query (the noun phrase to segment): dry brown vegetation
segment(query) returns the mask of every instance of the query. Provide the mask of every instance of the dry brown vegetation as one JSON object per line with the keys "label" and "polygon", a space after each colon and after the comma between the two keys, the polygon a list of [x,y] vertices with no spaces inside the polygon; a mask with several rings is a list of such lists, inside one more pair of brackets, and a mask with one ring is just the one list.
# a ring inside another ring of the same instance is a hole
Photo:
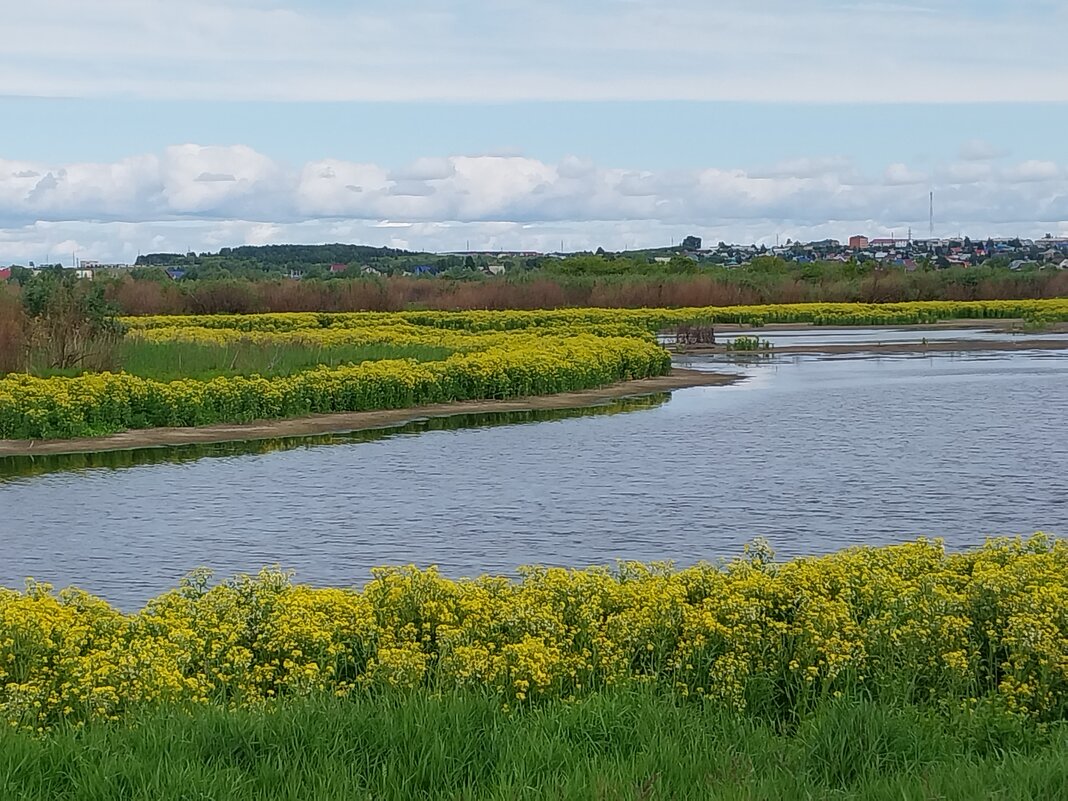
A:
{"label": "dry brown vegetation", "polygon": [[29,332],[27,318],[19,299],[14,291],[0,291],[0,374],[17,371],[23,368],[28,345]]}
{"label": "dry brown vegetation", "polygon": [[730,275],[551,277],[494,278],[468,281],[433,278],[396,277],[322,281],[200,281],[171,285],[125,278],[109,287],[108,296],[125,314],[178,313],[393,310],[420,308],[447,310],[496,309],[537,309],[583,306],[619,308],[710,306],[807,302],[902,302],[922,300],[967,300],[1026,299],[1068,296],[1068,273],[1015,274],[1006,272],[969,275],[959,281],[938,273],[873,272],[859,279],[812,283],[797,276],[748,275],[741,271]]}
{"label": "dry brown vegetation", "polygon": [[[899,270],[879,271],[849,279],[810,281],[797,274],[763,274],[741,270],[711,274],[571,276],[532,275],[466,280],[439,278],[389,277],[295,281],[206,280],[171,283],[125,277],[106,281],[105,297],[125,315],[199,313],[229,313],[427,309],[537,309],[583,306],[614,308],[709,306],[810,302],[902,302],[922,300],[957,300],[1026,299],[1068,296],[1068,272],[1014,273],[979,269],[950,275],[940,271],[908,273]],[[7,319],[0,344],[8,352],[18,336],[13,306],[8,299],[0,311]],[[6,289],[9,300],[18,287]]]}

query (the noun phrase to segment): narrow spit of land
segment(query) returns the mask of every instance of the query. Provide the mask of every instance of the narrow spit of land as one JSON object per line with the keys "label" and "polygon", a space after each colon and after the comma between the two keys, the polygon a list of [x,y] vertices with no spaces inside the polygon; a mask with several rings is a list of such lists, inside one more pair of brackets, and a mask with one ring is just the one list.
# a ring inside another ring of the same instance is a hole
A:
{"label": "narrow spit of land", "polygon": [[315,415],[298,418],[259,421],[241,424],[219,424],[201,427],[140,429],[105,436],[67,440],[0,440],[0,456],[15,456],[97,452],[194,444],[204,444],[347,432],[402,425],[419,419],[477,413],[567,409],[599,405],[623,398],[637,397],[691,387],[726,385],[740,380],[741,376],[674,368],[668,375],[622,382],[601,388],[541,396],[495,400],[475,400],[397,409]]}

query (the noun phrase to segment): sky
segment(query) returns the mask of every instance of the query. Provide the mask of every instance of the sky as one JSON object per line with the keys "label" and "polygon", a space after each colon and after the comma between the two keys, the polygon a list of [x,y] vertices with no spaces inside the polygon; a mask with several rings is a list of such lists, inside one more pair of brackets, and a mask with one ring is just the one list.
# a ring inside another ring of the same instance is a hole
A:
{"label": "sky", "polygon": [[873,2],[842,0],[384,0],[187,0],[37,0],[5,7],[0,51],[0,262],[133,261],[139,253],[205,251],[242,244],[352,242],[426,250],[631,248],[667,245],[693,233],[710,241],[755,242],[867,235],[928,235],[930,193],[935,193],[935,235],[1068,235],[1068,60],[1063,56],[1068,0],[944,0]]}

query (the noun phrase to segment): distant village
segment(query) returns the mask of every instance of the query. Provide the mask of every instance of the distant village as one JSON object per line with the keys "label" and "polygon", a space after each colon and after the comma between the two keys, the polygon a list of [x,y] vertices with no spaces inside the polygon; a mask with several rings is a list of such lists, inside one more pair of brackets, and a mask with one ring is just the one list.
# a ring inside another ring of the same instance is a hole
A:
{"label": "distant village", "polygon": [[[903,270],[965,268],[983,266],[1013,270],[1068,269],[1068,238],[1049,235],[1038,239],[1010,238],[972,239],[966,236],[945,238],[913,238],[911,234],[903,238],[856,235],[843,242],[833,239],[805,242],[789,240],[773,246],[719,243],[713,247],[705,247],[700,237],[688,236],[675,247],[622,252],[630,259],[668,265],[682,257],[708,267],[745,268],[756,259],[769,257],[799,265],[822,262],[853,262],[877,268],[898,268]],[[609,255],[599,248],[595,254],[584,252],[488,251],[459,251],[437,254],[390,251],[388,264],[377,258],[370,263],[325,263],[317,269],[290,268],[272,271],[285,278],[374,276],[391,274],[432,275],[458,269],[497,275],[521,269],[536,269],[546,262],[578,256]],[[132,264],[103,262],[73,257],[70,265],[32,263],[0,267],[0,282],[14,278],[20,271],[36,273],[44,269],[62,269],[88,281],[99,275],[115,275],[154,268],[173,280],[196,277],[195,264],[214,254],[152,254]],[[265,246],[308,249],[348,246]],[[364,251],[378,250],[358,245]]]}
{"label": "distant village", "polygon": [[1047,236],[1040,239],[1002,238],[972,239],[968,237],[915,239],[910,236],[902,238],[872,238],[862,235],[851,236],[845,243],[832,239],[803,243],[787,240],[785,244],[773,247],[729,245],[721,242],[716,248],[694,250],[698,258],[730,266],[744,266],[757,256],[772,255],[789,262],[806,263],[821,261],[857,262],[915,270],[921,267],[940,268],[986,266],[998,266],[1013,270],[1044,268],[1068,269],[1068,237]]}

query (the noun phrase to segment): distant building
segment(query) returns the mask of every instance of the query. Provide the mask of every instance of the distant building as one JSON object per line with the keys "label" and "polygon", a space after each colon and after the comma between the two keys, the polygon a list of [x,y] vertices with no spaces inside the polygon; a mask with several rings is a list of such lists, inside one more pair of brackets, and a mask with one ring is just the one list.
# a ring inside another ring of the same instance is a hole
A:
{"label": "distant building", "polygon": [[853,250],[865,250],[869,245],[869,240],[867,236],[859,235],[851,236],[848,241],[848,247]]}
{"label": "distant building", "polygon": [[0,281],[5,281],[10,279],[12,271],[10,267],[2,267],[0,270]]}
{"label": "distant building", "polygon": [[164,271],[173,280],[179,280],[183,278],[186,274],[186,270],[179,268],[169,268]]}
{"label": "distant building", "polygon": [[499,275],[505,273],[505,265],[501,264],[491,264],[486,266],[486,271],[490,274],[495,275]]}
{"label": "distant building", "polygon": [[348,269],[348,265],[340,263],[335,263],[330,265],[329,270],[330,274],[337,274],[344,273]]}
{"label": "distant building", "polygon": [[94,278],[94,269],[77,269],[75,272],[76,278],[80,279],[91,280]]}

